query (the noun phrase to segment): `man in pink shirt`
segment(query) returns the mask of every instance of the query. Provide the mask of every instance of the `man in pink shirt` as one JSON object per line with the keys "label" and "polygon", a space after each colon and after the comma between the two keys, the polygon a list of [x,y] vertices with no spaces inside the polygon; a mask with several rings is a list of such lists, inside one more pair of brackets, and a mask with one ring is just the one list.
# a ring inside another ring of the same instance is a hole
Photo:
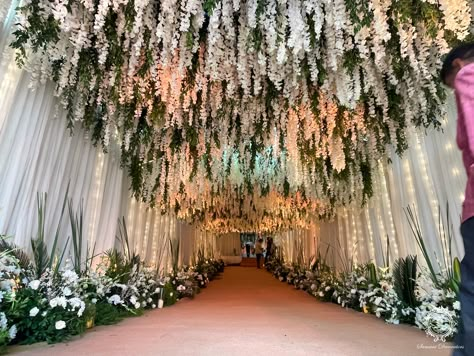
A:
{"label": "man in pink shirt", "polygon": [[465,355],[474,355],[474,43],[460,46],[452,50],[445,58],[441,72],[441,78],[444,83],[455,91],[458,112],[457,127],[457,144],[462,153],[463,161],[467,176],[467,181],[461,219],[461,234],[463,238],[465,254],[461,264],[461,284],[459,298],[461,305],[461,321],[455,343],[454,355],[458,356]]}

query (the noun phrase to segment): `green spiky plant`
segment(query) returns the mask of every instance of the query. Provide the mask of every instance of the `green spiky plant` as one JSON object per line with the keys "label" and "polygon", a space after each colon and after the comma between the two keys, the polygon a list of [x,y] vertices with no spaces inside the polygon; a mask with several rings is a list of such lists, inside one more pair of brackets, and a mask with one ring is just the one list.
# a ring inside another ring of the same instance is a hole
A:
{"label": "green spiky plant", "polygon": [[382,262],[384,266],[384,267],[389,268],[390,266],[390,240],[388,235],[386,235],[386,251],[384,255],[383,247],[381,247],[381,250]]}
{"label": "green spiky plant", "polygon": [[31,239],[31,247],[32,247],[35,277],[40,278],[48,269],[52,271],[54,276],[56,276],[62,263],[70,239],[67,239],[61,255],[57,258],[56,251],[59,238],[61,225],[65,210],[69,188],[69,184],[68,186],[64,198],[61,211],[53,241],[53,244],[50,252],[48,252],[48,248],[45,237],[46,234],[45,229],[45,220],[47,208],[47,193],[37,194],[37,209],[38,227],[36,237]]}
{"label": "green spiky plant", "polygon": [[446,220],[444,221],[441,216],[440,206],[438,207],[439,213],[439,219],[438,228],[441,238],[443,259],[441,263],[438,259],[438,263],[440,269],[446,271],[446,285],[458,295],[461,281],[461,269],[458,257],[453,258],[452,249],[452,244],[454,240],[454,230],[452,222],[450,218],[449,210],[449,203],[446,204]]}
{"label": "green spiky plant", "polygon": [[329,271],[330,269],[329,265],[327,263],[327,258],[331,245],[327,244],[326,250],[323,256],[321,253],[320,245],[318,242],[317,246],[317,250],[316,255],[311,258],[310,266],[309,270],[310,269],[314,272],[322,272]]}
{"label": "green spiky plant", "polygon": [[461,275],[460,262],[457,257],[453,258],[452,253],[452,243],[454,239],[454,231],[449,212],[449,203],[446,204],[446,220],[442,218],[441,210],[438,206],[439,215],[438,228],[438,235],[442,251],[442,262],[434,253],[437,264],[437,270],[428,251],[418,217],[415,211],[411,207],[407,207],[405,211],[410,227],[424,258],[429,270],[431,279],[436,286],[441,289],[450,289],[458,293],[461,280]]}
{"label": "green spiky plant", "polygon": [[410,207],[405,208],[405,213],[408,219],[409,224],[416,241],[421,251],[430,272],[430,275],[435,285],[439,286],[440,284],[438,274],[435,269],[430,256],[427,249],[423,235],[418,217],[415,211]]}
{"label": "green spiky plant", "polygon": [[134,251],[133,247],[130,246],[129,236],[126,224],[125,217],[121,217],[123,218],[118,220],[118,234],[116,238],[119,243],[121,250],[126,262],[131,265],[135,265],[140,266],[141,262],[140,255]]}
{"label": "green spiky plant", "polygon": [[378,284],[377,269],[374,263],[372,262],[371,262],[367,264],[367,279],[369,283],[373,285],[377,285]]}
{"label": "green spiky plant", "polygon": [[121,252],[120,252],[115,249],[110,249],[103,254],[107,257],[108,267],[106,271],[106,275],[122,284],[126,284],[130,277],[132,270],[132,266],[126,262],[126,260]]}
{"label": "green spiky plant", "polygon": [[[178,273],[177,272],[179,268],[180,245],[180,241],[179,237],[173,245],[173,243],[172,239],[170,236],[169,241],[170,254],[172,261],[172,268],[174,273]],[[204,258],[203,255],[202,258]]]}
{"label": "green spiky plant", "polygon": [[304,246],[303,242],[300,236],[298,236],[294,239],[294,243],[296,254],[295,265],[298,266],[303,266],[305,265],[305,261]]}
{"label": "green spiky plant", "polygon": [[[84,222],[83,201],[80,205],[78,214],[74,211],[72,199],[68,199],[68,208],[71,231],[71,235],[73,255],[72,261],[75,271],[78,275],[87,274],[92,268],[93,259],[96,257],[95,252],[96,242],[91,249],[87,241],[84,237],[84,230],[83,228]],[[84,252],[84,244],[86,244],[86,248]]]}
{"label": "green spiky plant", "polygon": [[409,255],[405,258],[400,258],[394,262],[393,271],[394,288],[400,300],[407,306],[414,308],[418,306],[418,301],[417,301],[415,292],[417,273],[417,257]]}
{"label": "green spiky plant", "polygon": [[158,241],[157,250],[155,251],[156,257],[155,275],[157,279],[158,278],[162,276],[164,271],[163,270],[164,267],[163,264],[164,255],[166,251],[167,241],[165,237],[166,235],[165,231],[162,231],[161,236],[161,237]]}
{"label": "green spiky plant", "polygon": [[130,275],[134,269],[138,270],[142,263],[139,255],[135,253],[130,244],[129,238],[125,221],[124,217],[118,220],[118,234],[115,236],[119,246],[117,248],[111,249],[105,252],[105,256],[107,257],[108,267],[106,274],[110,277],[119,280],[121,284],[126,284],[130,277]]}
{"label": "green spiky plant", "polygon": [[[342,245],[339,238],[337,237],[338,248],[336,250],[340,259],[342,267],[342,271],[341,272],[346,275],[349,275],[352,271],[354,267],[354,255],[356,247],[357,247],[358,241],[355,241],[353,245],[352,250],[350,253],[346,250],[342,248]],[[344,253],[340,252],[344,250]]]}

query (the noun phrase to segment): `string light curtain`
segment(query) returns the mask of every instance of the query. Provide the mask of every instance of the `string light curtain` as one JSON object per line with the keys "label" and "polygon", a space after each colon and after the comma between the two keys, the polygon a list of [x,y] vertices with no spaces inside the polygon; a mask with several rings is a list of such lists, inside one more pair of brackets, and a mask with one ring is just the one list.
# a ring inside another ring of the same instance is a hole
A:
{"label": "string light curtain", "polygon": [[459,227],[466,178],[460,155],[455,143],[456,129],[456,108],[453,96],[447,99],[447,114],[442,123],[442,130],[425,133],[413,128],[408,135],[410,149],[400,158],[393,153],[391,164],[379,161],[374,178],[374,196],[364,207],[354,206],[339,209],[334,220],[330,222],[316,222],[311,230],[303,230],[289,231],[276,234],[275,241],[282,248],[286,262],[296,262],[298,251],[303,246],[304,256],[307,261],[318,249],[330,265],[341,268],[343,260],[359,263],[374,261],[381,267],[385,261],[388,246],[391,260],[411,254],[421,253],[411,230],[405,211],[409,206],[417,217],[431,257],[442,261],[443,257],[442,246],[445,236],[442,229],[447,229],[447,223],[452,224],[452,255],[462,257],[464,253]]}
{"label": "string light curtain", "polygon": [[[91,245],[95,243],[99,251],[110,247],[113,243],[116,219],[119,212],[121,196],[115,193],[120,190],[123,173],[120,169],[119,160],[113,149],[106,156],[100,149],[93,147],[83,133],[71,137],[62,118],[52,119],[55,109],[55,100],[52,95],[53,86],[49,84],[42,86],[34,92],[28,89],[29,75],[18,71],[9,71],[10,65],[0,67],[2,77],[8,77],[10,81],[0,83],[0,98],[10,97],[15,99],[2,102],[2,123],[0,130],[0,231],[14,237],[14,243],[29,249],[29,240],[36,235],[37,193],[48,192],[46,211],[46,237],[52,238],[59,220],[65,195],[69,184],[69,195],[76,210],[82,202],[84,207],[85,231]],[[59,246],[64,245],[69,232],[67,214],[64,216],[61,232],[65,237]]]}
{"label": "string light curtain", "polygon": [[331,245],[334,252],[329,253],[330,260],[333,265],[340,265],[340,259],[347,256],[357,262],[375,261],[381,266],[387,249],[387,237],[390,241],[390,255],[392,259],[421,252],[412,233],[405,211],[409,206],[417,216],[431,257],[442,260],[443,256],[441,244],[445,235],[439,229],[447,226],[448,219],[453,228],[453,256],[463,256],[464,252],[459,230],[461,210],[466,178],[460,155],[455,143],[456,127],[456,109],[454,100],[451,96],[447,102],[447,114],[443,121],[442,131],[429,131],[427,135],[413,128],[409,133],[410,148],[401,159],[393,153],[391,165],[380,162],[374,180],[374,196],[362,210],[359,206],[340,209],[334,221],[320,223],[322,244]]}
{"label": "string light curtain", "polygon": [[[178,223],[173,216],[163,215],[130,197],[129,183],[120,167],[120,159],[118,147],[111,145],[106,155],[101,148],[94,148],[86,134],[78,129],[72,137],[66,126],[67,121],[61,111],[55,120],[57,101],[53,96],[54,86],[50,83],[42,84],[34,91],[29,88],[30,75],[18,69],[8,48],[9,39],[7,35],[14,21],[13,10],[20,2],[15,0],[9,4],[3,1],[0,5],[0,13],[10,13],[0,25],[0,223],[0,232],[8,234],[17,245],[26,249],[30,249],[30,239],[36,236],[37,222],[36,200],[38,192],[47,192],[46,231],[46,242],[51,246],[65,195],[69,183],[69,194],[76,210],[82,202],[84,214],[84,233],[87,238],[83,245],[95,246],[95,253],[100,253],[117,246],[116,235],[118,218],[125,217],[129,237],[133,247],[144,259],[147,264],[155,264],[161,257],[163,269],[169,269],[171,262],[170,251],[167,244],[161,251],[162,256],[158,256],[160,244],[181,239],[182,259],[191,262],[193,253],[195,228]],[[67,211],[61,227],[61,238],[58,247],[61,251],[70,233]]]}
{"label": "string light curtain", "polygon": [[308,263],[313,256],[316,256],[320,244],[319,237],[320,233],[319,229],[319,225],[315,224],[308,229],[292,230],[277,233],[273,238],[275,245],[282,249],[284,260],[290,263]]}

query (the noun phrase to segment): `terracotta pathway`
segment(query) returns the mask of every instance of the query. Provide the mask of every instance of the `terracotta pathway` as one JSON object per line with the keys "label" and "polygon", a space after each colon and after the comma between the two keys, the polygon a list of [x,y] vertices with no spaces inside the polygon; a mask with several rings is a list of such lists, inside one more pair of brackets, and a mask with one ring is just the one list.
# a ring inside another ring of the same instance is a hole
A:
{"label": "terracotta pathway", "polygon": [[310,296],[274,279],[268,272],[252,268],[228,267],[220,279],[212,282],[209,287],[193,300],[184,300],[169,308],[149,312],[139,318],[128,319],[116,325],[99,327],[66,344],[48,345],[35,345],[14,349],[14,354],[35,355],[222,355],[292,355],[352,355],[376,356],[387,355],[449,355],[451,351],[434,344],[423,332],[406,325],[389,325],[372,316],[345,309],[331,303],[320,303]]}

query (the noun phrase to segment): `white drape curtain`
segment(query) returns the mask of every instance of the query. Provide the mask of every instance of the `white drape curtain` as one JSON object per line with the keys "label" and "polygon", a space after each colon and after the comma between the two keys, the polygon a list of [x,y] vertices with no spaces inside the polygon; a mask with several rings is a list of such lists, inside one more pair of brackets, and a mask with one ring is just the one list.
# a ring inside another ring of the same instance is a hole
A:
{"label": "white drape curtain", "polygon": [[[117,221],[124,216],[131,246],[148,264],[155,264],[160,261],[162,271],[171,268],[170,243],[181,243],[180,263],[190,263],[194,255],[195,237],[206,240],[195,228],[179,222],[172,215],[165,215],[130,197],[129,184],[126,174],[120,168],[120,150],[112,144],[107,154],[92,145],[86,134],[77,127],[72,137],[66,126],[65,114],[60,112],[58,118],[53,119],[57,102],[53,95],[54,88],[51,82],[34,90],[29,89],[29,75],[16,67],[12,53],[8,49],[10,28],[14,22],[13,11],[20,1],[14,0],[11,4],[9,15],[0,27],[0,216],[0,232],[12,236],[12,241],[28,250],[31,238],[36,236],[37,222],[36,199],[37,193],[47,192],[46,239],[50,247],[58,223],[64,198],[69,184],[69,194],[76,210],[83,203],[85,240],[83,245],[95,246],[95,253],[100,253],[116,246]],[[67,210],[61,226],[61,237],[58,247],[61,251],[70,232]],[[204,249],[208,253],[214,253],[212,240]]]}
{"label": "white drape curtain", "polygon": [[220,235],[216,238],[217,248],[219,252],[222,256],[240,256],[242,248],[241,244],[240,235],[239,233],[229,233]]}
{"label": "white drape curtain", "polygon": [[447,228],[447,204],[449,204],[449,220],[453,227],[453,255],[462,257],[464,253],[459,229],[462,204],[466,179],[460,153],[457,149],[455,141],[456,129],[456,111],[454,99],[450,95],[447,105],[448,113],[443,123],[443,131],[429,131],[427,135],[413,128],[408,134],[410,148],[401,159],[393,153],[391,164],[379,163],[374,180],[374,197],[365,208],[355,207],[340,209],[334,222],[320,224],[322,245],[329,244],[335,249],[340,248],[342,253],[332,251],[329,255],[333,264],[340,265],[341,256],[353,257],[355,262],[375,261],[381,266],[387,249],[387,237],[390,241],[390,258],[404,257],[409,254],[417,254],[421,257],[417,243],[411,231],[404,211],[408,206],[416,213],[432,259],[443,259],[441,243],[444,236],[440,231],[440,216]]}
{"label": "white drape curtain", "polygon": [[[64,198],[69,184],[69,194],[76,210],[82,201],[84,208],[85,231],[91,244],[96,243],[99,251],[110,246],[113,242],[116,218],[119,213],[121,195],[115,193],[121,190],[122,172],[119,166],[119,158],[116,150],[112,149],[110,154],[105,155],[87,140],[81,130],[77,130],[76,135],[70,137],[63,115],[54,120],[55,100],[52,95],[53,89],[51,84],[40,87],[34,91],[28,89],[29,79],[27,73],[15,71],[16,77],[14,99],[10,104],[2,103],[2,112],[5,116],[0,132],[0,230],[14,237],[15,243],[28,248],[30,238],[36,235],[36,192],[47,192],[46,231],[47,236],[52,237],[58,223]],[[68,235],[68,215],[64,215],[61,234]],[[2,85],[0,93],[5,93],[5,89]]]}
{"label": "white drape curtain", "polygon": [[320,236],[319,225],[316,224],[309,229],[305,230],[294,230],[277,233],[273,238],[275,245],[282,249],[284,260],[290,263],[308,263],[312,256],[316,255],[318,247],[320,244],[319,240]]}
{"label": "white drape curtain", "polygon": [[282,247],[285,260],[295,262],[299,251],[302,249],[306,260],[318,250],[326,257],[329,264],[338,267],[342,267],[342,260],[352,260],[356,263],[373,261],[382,266],[386,259],[388,248],[390,261],[411,254],[418,254],[422,263],[421,253],[411,230],[406,214],[406,208],[410,207],[417,217],[429,252],[433,261],[443,259],[442,243],[447,243],[442,229],[452,224],[452,255],[462,257],[464,252],[459,230],[461,210],[466,179],[460,152],[457,149],[455,140],[456,132],[456,109],[453,96],[449,96],[447,103],[447,114],[443,121],[442,130],[438,131],[431,130],[426,133],[413,128],[408,133],[409,148],[402,158],[393,153],[391,163],[379,162],[373,178],[374,196],[365,207],[355,206],[340,209],[333,222],[315,222],[314,230],[289,231],[277,234],[275,238],[276,243]]}
{"label": "white drape curtain", "polygon": [[[11,27],[14,22],[14,9],[20,2],[15,0],[10,3],[8,15],[2,25],[0,35],[0,208],[0,231],[12,236],[13,241],[18,245],[29,249],[30,239],[36,235],[37,221],[36,201],[37,193],[48,192],[46,211],[46,237],[51,240],[58,224],[64,198],[69,184],[69,196],[72,200],[75,210],[82,203],[84,207],[84,229],[90,245],[96,244],[97,251],[101,251],[112,246],[115,232],[115,221],[119,211],[121,196],[114,193],[121,189],[122,173],[119,167],[118,150],[111,146],[111,154],[105,155],[88,141],[79,128],[75,136],[69,136],[64,115],[60,111],[58,119],[53,119],[57,100],[53,98],[53,86],[49,83],[33,91],[29,89],[29,74],[17,68],[12,53],[8,48]],[[65,214],[61,227],[60,250],[64,246],[69,234],[68,214]]]}

